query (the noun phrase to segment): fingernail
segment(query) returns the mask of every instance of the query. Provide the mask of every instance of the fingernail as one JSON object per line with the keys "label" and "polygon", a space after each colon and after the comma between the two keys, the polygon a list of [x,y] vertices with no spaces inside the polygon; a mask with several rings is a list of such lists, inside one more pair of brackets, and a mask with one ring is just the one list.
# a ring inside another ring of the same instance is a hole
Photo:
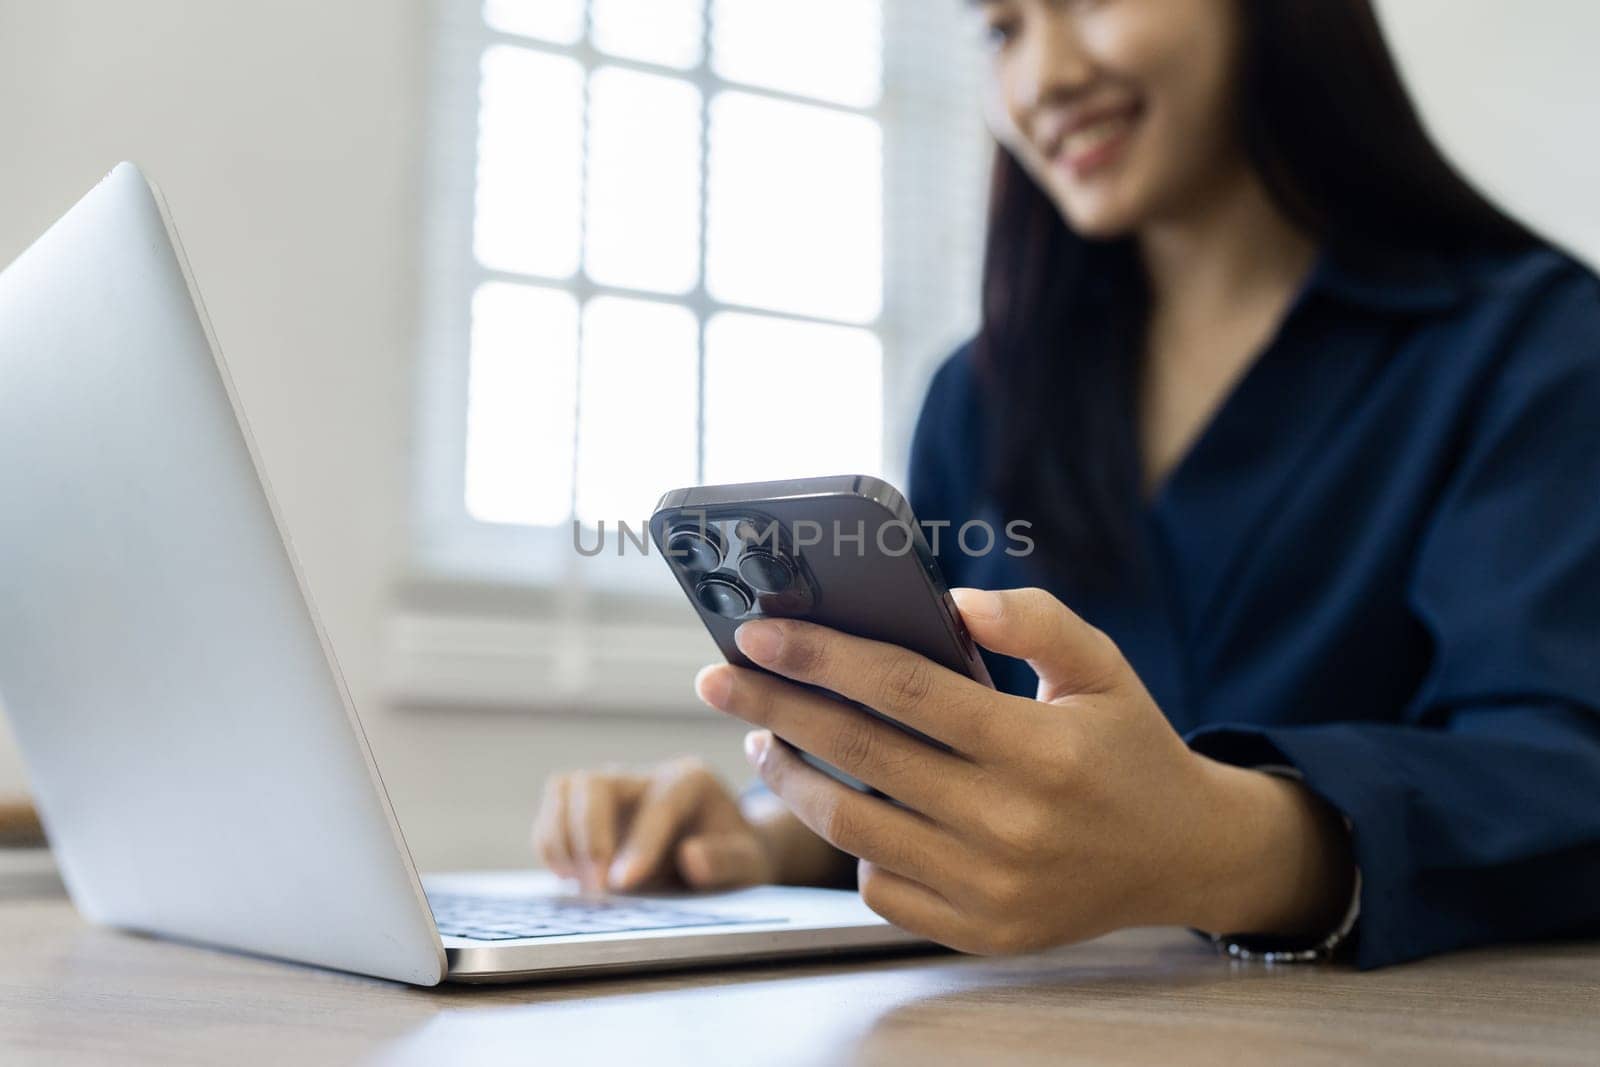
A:
{"label": "fingernail", "polygon": [[608,873],[608,880],[611,887],[619,888],[626,884],[632,861],[631,855],[625,853],[617,857],[610,866]]}
{"label": "fingernail", "polygon": [[1001,613],[1001,599],[998,594],[992,591],[968,588],[951,589],[952,596],[956,601],[958,607],[963,615],[990,619],[998,617]]}
{"label": "fingernail", "polygon": [[712,707],[721,710],[726,710],[731,693],[732,685],[731,673],[725,664],[707,665],[699,671],[695,680],[695,687],[700,699]]}
{"label": "fingernail", "polygon": [[748,732],[744,739],[744,748],[747,759],[753,766],[760,767],[768,752],[771,739],[771,731],[761,730]]}
{"label": "fingernail", "polygon": [[735,634],[736,645],[749,657],[756,662],[767,662],[775,659],[782,643],[782,635],[778,626],[769,622],[758,621],[746,623],[739,627]]}

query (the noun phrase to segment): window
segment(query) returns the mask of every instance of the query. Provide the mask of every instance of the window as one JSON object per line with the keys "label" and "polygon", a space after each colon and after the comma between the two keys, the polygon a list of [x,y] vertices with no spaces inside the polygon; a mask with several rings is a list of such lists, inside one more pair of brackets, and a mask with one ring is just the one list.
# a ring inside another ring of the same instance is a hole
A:
{"label": "window", "polygon": [[[594,598],[571,593],[597,589],[619,603],[679,594],[661,560],[615,553],[617,522],[638,530],[664,489],[698,483],[859,472],[899,479],[926,375],[973,325],[986,154],[972,73],[980,51],[962,37],[962,5],[892,0],[436,0],[439,27],[422,203],[423,246],[411,584],[457,588],[509,587],[533,594],[545,617],[594,616]],[[575,518],[589,546],[602,520],[613,545],[593,559],[574,550]]]}
{"label": "window", "polygon": [[[481,522],[542,528],[642,522],[664,489],[706,481],[881,470],[883,246],[881,8],[878,0],[781,3],[765,0],[618,0],[486,0],[482,16],[491,36],[479,62],[473,249],[478,276],[471,302],[464,501],[469,516]],[[819,443],[817,418],[826,411],[831,430]]]}

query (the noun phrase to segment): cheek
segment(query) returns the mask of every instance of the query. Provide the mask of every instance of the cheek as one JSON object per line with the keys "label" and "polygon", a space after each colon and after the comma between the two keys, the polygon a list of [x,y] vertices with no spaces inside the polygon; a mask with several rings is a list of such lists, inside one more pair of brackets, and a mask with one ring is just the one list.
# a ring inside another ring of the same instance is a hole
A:
{"label": "cheek", "polygon": [[992,75],[986,84],[983,105],[986,126],[998,145],[1007,151],[1040,186],[1048,189],[1052,181],[1047,162],[1029,139],[1021,133],[1010,104],[1005,84],[1000,75]]}
{"label": "cheek", "polygon": [[1190,1],[1170,10],[1190,10],[1193,16],[1134,28],[1126,41],[1130,70],[1140,87],[1145,107],[1143,129],[1127,175],[1131,195],[1137,194],[1147,212],[1186,200],[1210,175],[1223,168],[1233,152],[1231,74],[1234,58],[1231,24],[1218,18],[1216,0],[1204,0],[1205,8],[1196,8]]}
{"label": "cheek", "polygon": [[1013,87],[1009,84],[1006,70],[1002,64],[996,63],[990,70],[983,84],[982,108],[985,124],[996,141],[1021,159],[1028,153],[1030,146],[1025,137],[1021,134],[1014,102]]}

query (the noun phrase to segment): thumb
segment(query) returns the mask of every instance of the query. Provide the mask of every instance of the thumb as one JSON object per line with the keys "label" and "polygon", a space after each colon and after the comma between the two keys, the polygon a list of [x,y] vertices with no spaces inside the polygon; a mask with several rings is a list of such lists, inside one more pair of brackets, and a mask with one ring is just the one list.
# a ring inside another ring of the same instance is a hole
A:
{"label": "thumb", "polygon": [[679,843],[676,853],[678,872],[691,888],[705,889],[754,884],[768,880],[766,855],[759,840],[749,832],[728,831],[690,836]]}
{"label": "thumb", "polygon": [[1106,692],[1121,683],[1127,662],[1109,637],[1076,615],[1051,594],[1039,588],[994,591],[960,588],[951,591],[973,640],[988,650],[1025,660],[1040,677],[1038,699],[1051,700],[1068,694]]}

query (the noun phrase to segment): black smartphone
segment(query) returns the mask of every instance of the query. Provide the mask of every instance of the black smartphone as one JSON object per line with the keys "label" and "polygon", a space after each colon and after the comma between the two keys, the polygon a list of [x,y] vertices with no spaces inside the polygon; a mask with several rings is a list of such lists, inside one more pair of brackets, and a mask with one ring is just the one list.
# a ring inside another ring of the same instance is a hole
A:
{"label": "black smartphone", "polygon": [[[681,488],[663,495],[650,521],[651,537],[726,659],[737,666],[756,667],[738,650],[733,634],[743,622],[762,617],[796,617],[851,634],[898,645],[989,686],[993,684],[943,580],[922,529],[903,496],[890,484],[867,475]],[[805,752],[806,761],[854,788],[876,793],[859,781]],[[855,706],[939,748],[940,743],[871,709]]]}

